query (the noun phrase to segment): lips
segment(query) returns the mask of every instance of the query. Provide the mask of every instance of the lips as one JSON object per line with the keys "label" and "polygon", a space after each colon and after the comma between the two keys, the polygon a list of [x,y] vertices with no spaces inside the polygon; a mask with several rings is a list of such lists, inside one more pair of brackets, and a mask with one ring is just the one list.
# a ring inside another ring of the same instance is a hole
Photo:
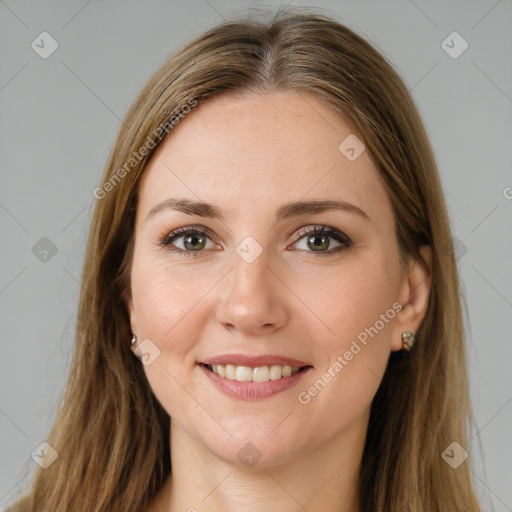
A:
{"label": "lips", "polygon": [[[312,371],[313,367],[309,365],[298,367],[274,365],[268,366],[242,366],[198,363],[199,369],[208,380],[219,390],[224,394],[230,397],[245,400],[254,400],[267,398],[290,389],[295,386]],[[303,362],[287,358],[280,358],[284,361],[301,363]],[[265,361],[277,361],[266,356]],[[250,360],[254,363],[259,358],[253,358]]]}
{"label": "lips", "polygon": [[297,367],[313,366],[308,363],[303,361],[283,356],[266,354],[268,355],[251,356],[240,354],[225,354],[223,355],[216,356],[200,361],[205,365],[228,365],[252,367],[270,366],[275,365]]}

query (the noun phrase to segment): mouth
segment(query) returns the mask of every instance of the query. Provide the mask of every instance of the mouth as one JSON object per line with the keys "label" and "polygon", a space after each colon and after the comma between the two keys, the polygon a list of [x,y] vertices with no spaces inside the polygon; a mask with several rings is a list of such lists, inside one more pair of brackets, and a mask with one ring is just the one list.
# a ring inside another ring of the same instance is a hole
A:
{"label": "mouth", "polygon": [[276,381],[288,378],[298,373],[306,371],[313,366],[309,365],[300,366],[282,365],[245,366],[229,364],[211,364],[199,363],[202,367],[224,379],[241,382],[248,382],[263,383],[271,381]]}
{"label": "mouth", "polygon": [[199,368],[211,384],[225,395],[242,400],[254,400],[267,398],[295,387],[314,367],[304,361],[274,354],[250,355],[240,353],[232,354],[220,355],[198,362]]}
{"label": "mouth", "polygon": [[257,366],[245,366],[229,364],[211,363],[199,363],[199,368],[211,384],[224,394],[232,398],[244,400],[255,400],[264,399],[291,389],[297,385],[314,368],[310,365],[298,366],[271,364],[266,366],[259,362]]}

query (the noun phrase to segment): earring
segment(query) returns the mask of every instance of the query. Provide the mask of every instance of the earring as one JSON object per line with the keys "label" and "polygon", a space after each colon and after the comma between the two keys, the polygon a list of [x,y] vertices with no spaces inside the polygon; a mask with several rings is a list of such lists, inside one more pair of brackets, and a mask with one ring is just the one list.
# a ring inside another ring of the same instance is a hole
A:
{"label": "earring", "polygon": [[407,351],[410,351],[415,341],[415,335],[412,331],[407,331],[403,333],[402,332],[403,350]]}
{"label": "earring", "polygon": [[132,347],[136,344],[137,338],[135,334],[133,334],[132,338],[130,343]]}

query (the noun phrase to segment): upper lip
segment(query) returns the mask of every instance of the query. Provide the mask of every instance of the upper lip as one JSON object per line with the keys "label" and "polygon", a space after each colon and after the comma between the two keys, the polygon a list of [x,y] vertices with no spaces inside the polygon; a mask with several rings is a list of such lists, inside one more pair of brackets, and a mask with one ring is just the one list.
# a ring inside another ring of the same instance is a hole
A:
{"label": "upper lip", "polygon": [[224,354],[209,358],[201,362],[204,364],[219,364],[224,365],[247,366],[252,367],[277,365],[297,367],[310,366],[308,363],[295,359],[277,355],[266,354],[257,356],[251,356],[240,354]]}

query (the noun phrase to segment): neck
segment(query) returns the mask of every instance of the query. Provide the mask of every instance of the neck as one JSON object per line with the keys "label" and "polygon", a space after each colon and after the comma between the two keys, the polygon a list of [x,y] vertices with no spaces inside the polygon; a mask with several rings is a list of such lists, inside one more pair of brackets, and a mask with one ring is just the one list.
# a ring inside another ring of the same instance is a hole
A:
{"label": "neck", "polygon": [[170,439],[172,471],[157,498],[158,507],[150,509],[160,512],[182,511],[197,512],[212,512],[216,511],[235,512],[243,508],[244,512],[257,512],[271,504],[273,509],[285,512],[304,510],[311,512],[359,512],[358,477],[366,433],[368,419],[366,415],[356,423],[348,426],[328,443],[294,455],[294,459],[260,468],[257,464],[249,468],[223,459],[214,454],[203,444],[171,421]]}

